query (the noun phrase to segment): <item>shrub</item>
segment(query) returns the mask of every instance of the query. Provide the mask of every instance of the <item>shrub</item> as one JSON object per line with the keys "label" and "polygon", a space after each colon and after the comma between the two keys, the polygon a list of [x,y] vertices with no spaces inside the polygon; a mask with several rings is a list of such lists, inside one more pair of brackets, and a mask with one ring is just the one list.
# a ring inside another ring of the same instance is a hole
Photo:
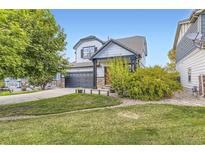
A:
{"label": "shrub", "polygon": [[121,58],[119,59],[114,59],[109,61],[108,63],[109,67],[109,71],[108,71],[110,79],[111,79],[112,88],[117,91],[120,96],[125,96],[127,91],[126,90],[128,87],[127,83],[129,82],[130,74],[129,70],[128,61],[125,59],[121,59]]}
{"label": "shrub", "polygon": [[128,68],[129,68],[128,62],[126,60],[122,59],[114,59],[116,60],[112,60],[109,64],[110,67],[109,72],[112,86],[120,96],[125,97],[136,99],[145,100],[158,100],[163,98],[172,96],[174,92],[181,89],[181,85],[180,84],[177,80],[178,76],[178,73],[167,72],[164,68],[162,68],[159,66],[150,67],[146,68],[139,68],[134,72],[130,72]]}
{"label": "shrub", "polygon": [[0,87],[4,87],[5,85],[3,80],[0,80]]}

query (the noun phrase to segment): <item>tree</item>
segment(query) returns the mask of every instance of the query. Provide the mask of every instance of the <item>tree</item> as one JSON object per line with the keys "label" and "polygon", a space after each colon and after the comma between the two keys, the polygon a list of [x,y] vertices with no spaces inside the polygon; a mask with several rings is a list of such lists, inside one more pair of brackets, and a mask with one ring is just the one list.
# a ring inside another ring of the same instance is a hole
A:
{"label": "tree", "polygon": [[4,87],[4,84],[3,80],[0,80],[0,88],[3,87]]}
{"label": "tree", "polygon": [[55,19],[49,10],[32,10],[28,12],[29,18],[26,19],[28,24],[26,25],[25,30],[29,33],[30,39],[30,45],[26,48],[26,52],[23,56],[23,60],[25,58],[24,67],[27,73],[26,76],[28,77],[31,84],[37,86],[41,86],[43,90],[47,83],[51,82],[54,76],[59,72],[64,74],[68,64],[67,59],[65,59],[63,51],[65,50],[66,42],[66,36],[62,28],[56,23]]}
{"label": "tree", "polygon": [[17,78],[22,76],[24,73],[24,69],[21,67],[23,59],[22,55],[24,54],[26,47],[27,46],[29,42],[29,38],[26,32],[21,26],[20,22],[19,21],[19,17],[23,18],[26,17],[22,15],[19,11],[13,10],[0,10],[0,79],[2,79],[9,76],[9,77],[13,77]]}
{"label": "tree", "polygon": [[[40,86],[44,89],[46,84],[51,81],[56,73],[64,73],[68,65],[68,62],[64,55],[64,52],[66,44],[66,36],[63,30],[56,22],[54,17],[49,10],[11,10],[7,11],[1,11],[0,18],[1,23],[0,28],[4,31],[1,31],[0,36],[1,40],[0,50],[0,54],[4,56],[0,58],[0,62],[3,61],[3,65],[0,66],[0,70],[4,70],[0,74],[2,78],[8,76],[18,78],[16,77],[21,77],[28,78],[30,83],[36,86]],[[8,37],[4,37],[5,34]],[[8,24],[9,26],[5,26]]]}
{"label": "tree", "polygon": [[176,72],[176,50],[171,49],[168,53],[169,63],[168,62],[166,68],[168,71],[175,72]]}
{"label": "tree", "polygon": [[29,83],[32,85],[36,86],[40,86],[42,88],[40,89],[45,89],[46,85],[51,82],[56,74],[56,73],[61,72],[59,73],[65,74],[66,72],[67,66],[68,68],[68,63],[66,59],[59,59],[61,58],[57,59],[57,58],[53,60],[48,62],[47,65],[48,66],[43,66],[43,68],[47,71],[43,71],[35,70],[39,72],[35,73],[32,74],[34,75],[29,75]]}

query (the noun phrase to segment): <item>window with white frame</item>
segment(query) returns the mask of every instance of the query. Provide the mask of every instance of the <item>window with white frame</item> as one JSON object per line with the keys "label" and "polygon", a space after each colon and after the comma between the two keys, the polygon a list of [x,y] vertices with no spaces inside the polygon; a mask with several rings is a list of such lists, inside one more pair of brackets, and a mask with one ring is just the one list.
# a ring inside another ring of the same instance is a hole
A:
{"label": "window with white frame", "polygon": [[93,55],[96,50],[96,47],[94,46],[90,46],[88,47],[84,47],[81,51],[81,58],[88,59]]}

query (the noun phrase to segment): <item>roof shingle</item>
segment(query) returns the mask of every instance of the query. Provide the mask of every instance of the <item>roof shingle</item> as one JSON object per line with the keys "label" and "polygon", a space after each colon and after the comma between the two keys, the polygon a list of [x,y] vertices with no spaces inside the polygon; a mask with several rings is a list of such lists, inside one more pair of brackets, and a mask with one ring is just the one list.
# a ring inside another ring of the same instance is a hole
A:
{"label": "roof shingle", "polygon": [[142,54],[142,52],[145,52],[146,56],[147,54],[147,49],[146,38],[143,36],[132,36],[134,37],[129,37],[117,39],[114,39],[118,42],[119,42],[126,47],[131,49],[137,53],[138,54]]}

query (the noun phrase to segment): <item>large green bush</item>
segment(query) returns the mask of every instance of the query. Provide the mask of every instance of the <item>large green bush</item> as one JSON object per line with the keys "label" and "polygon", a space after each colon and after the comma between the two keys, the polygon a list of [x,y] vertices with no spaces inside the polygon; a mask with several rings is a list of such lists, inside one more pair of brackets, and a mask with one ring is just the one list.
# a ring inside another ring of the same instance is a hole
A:
{"label": "large green bush", "polygon": [[112,86],[118,93],[119,95],[124,96],[128,94],[126,94],[127,92],[128,85],[127,83],[129,82],[130,74],[128,65],[128,61],[125,59],[114,59],[110,61],[109,60],[108,66],[109,64],[109,71],[108,71],[110,78]]}
{"label": "large green bush", "polygon": [[132,99],[149,100],[158,100],[163,98],[172,96],[174,92],[181,89],[181,86],[177,79],[178,77],[178,73],[167,72],[164,68],[162,68],[159,66],[150,67],[146,68],[139,68],[134,72],[130,72],[128,62],[124,59],[115,59],[109,62],[109,73],[111,80],[112,88],[114,88],[119,95],[123,97],[134,98]]}
{"label": "large green bush", "polygon": [[0,88],[5,86],[4,81],[2,80],[0,80]]}

